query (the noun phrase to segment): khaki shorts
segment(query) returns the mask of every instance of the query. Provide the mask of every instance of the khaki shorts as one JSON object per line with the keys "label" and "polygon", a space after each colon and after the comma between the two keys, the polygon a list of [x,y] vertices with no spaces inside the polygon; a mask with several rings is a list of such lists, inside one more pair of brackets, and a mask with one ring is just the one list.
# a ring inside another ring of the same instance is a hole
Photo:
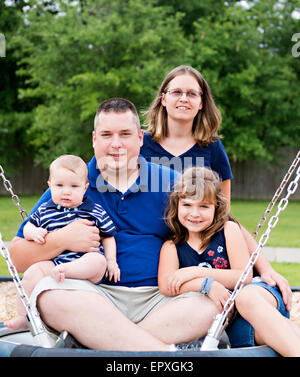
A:
{"label": "khaki shorts", "polygon": [[179,298],[194,296],[200,296],[200,292],[189,292],[173,297],[168,297],[161,294],[157,286],[134,287],[130,287],[107,285],[102,284],[96,285],[85,280],[67,279],[62,283],[58,283],[51,277],[45,277],[35,287],[30,298],[30,302],[32,310],[36,310],[36,303],[38,295],[44,291],[61,289],[64,290],[82,290],[97,293],[103,296],[111,302],[129,319],[133,322],[137,323],[144,319],[148,315],[167,303]]}

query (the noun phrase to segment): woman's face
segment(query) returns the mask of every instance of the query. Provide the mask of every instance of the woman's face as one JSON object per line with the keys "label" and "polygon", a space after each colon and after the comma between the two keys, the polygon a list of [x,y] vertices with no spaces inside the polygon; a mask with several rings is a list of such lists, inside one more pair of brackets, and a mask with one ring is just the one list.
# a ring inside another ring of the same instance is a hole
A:
{"label": "woman's face", "polygon": [[162,105],[166,107],[166,110],[168,114],[168,119],[176,120],[177,121],[181,120],[185,122],[188,121],[193,121],[199,110],[202,109],[202,98],[201,96],[202,92],[197,80],[191,75],[187,74],[183,74],[175,77],[174,79],[170,81],[165,93],[163,93],[161,101]]}

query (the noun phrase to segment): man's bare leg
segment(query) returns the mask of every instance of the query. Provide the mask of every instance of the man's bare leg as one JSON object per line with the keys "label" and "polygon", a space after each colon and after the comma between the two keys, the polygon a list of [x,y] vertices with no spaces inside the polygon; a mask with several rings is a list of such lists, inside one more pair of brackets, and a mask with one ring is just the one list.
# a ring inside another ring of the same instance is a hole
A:
{"label": "man's bare leg", "polygon": [[169,351],[169,345],[160,340],[141,327],[136,325],[129,320],[110,302],[105,297],[93,292],[74,290],[54,290],[44,292],[39,296],[38,303],[38,308],[41,314],[42,319],[50,326],[60,332],[66,330],[71,334],[82,344],[90,349],[130,351]]}
{"label": "man's bare leg", "polygon": [[216,305],[209,298],[201,296],[191,297],[179,298],[170,302],[159,308],[154,312],[148,315],[139,325],[141,327],[163,342],[169,344],[174,344],[182,342],[188,342],[205,336],[212,323],[217,312]]}

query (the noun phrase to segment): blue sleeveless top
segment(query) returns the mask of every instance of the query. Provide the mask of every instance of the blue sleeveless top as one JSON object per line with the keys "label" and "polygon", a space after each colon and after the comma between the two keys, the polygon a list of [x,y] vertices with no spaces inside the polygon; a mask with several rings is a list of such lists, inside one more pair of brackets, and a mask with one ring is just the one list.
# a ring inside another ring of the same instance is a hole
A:
{"label": "blue sleeveless top", "polygon": [[159,144],[155,141],[152,138],[149,134],[144,132],[143,145],[140,152],[145,159],[150,162],[166,166],[181,173],[188,168],[192,166],[204,166],[213,170],[218,173],[222,181],[233,178],[229,160],[223,145],[219,139],[205,147],[200,147],[198,143],[182,154],[178,156],[173,155],[167,151]]}
{"label": "blue sleeveless top", "polygon": [[179,268],[194,266],[223,269],[230,269],[229,259],[227,254],[225,238],[224,232],[224,228],[212,237],[208,245],[204,251],[200,254],[194,249],[186,242],[182,245],[176,246],[179,263]]}

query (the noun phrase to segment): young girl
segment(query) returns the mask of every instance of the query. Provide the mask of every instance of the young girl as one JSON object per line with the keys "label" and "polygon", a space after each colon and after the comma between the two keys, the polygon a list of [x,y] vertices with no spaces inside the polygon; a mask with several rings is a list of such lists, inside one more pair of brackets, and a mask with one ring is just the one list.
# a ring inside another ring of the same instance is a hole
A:
{"label": "young girl", "polygon": [[[169,197],[169,205],[167,211],[167,222],[173,234],[171,239],[164,243],[161,250],[158,277],[159,287],[162,293],[168,296],[172,296],[189,291],[202,291],[210,299],[214,301],[220,312],[230,295],[228,290],[232,290],[248,261],[249,256],[247,246],[238,224],[230,219],[226,199],[220,188],[220,181],[216,173],[206,168],[190,168],[185,172]],[[247,282],[251,281],[252,276],[248,276]]]}
{"label": "young girl", "polygon": [[[228,290],[232,290],[248,262],[249,257],[247,245],[239,226],[229,215],[225,197],[221,190],[220,181],[214,172],[206,168],[190,168],[182,176],[169,197],[169,205],[167,211],[167,222],[173,233],[172,238],[163,244],[161,251],[158,276],[159,288],[163,294],[171,296],[190,291],[200,291],[215,303],[220,312],[230,295]],[[227,331],[230,341],[234,341],[236,346],[247,338],[248,346],[265,343],[283,356],[300,356],[300,329],[288,319],[289,314],[286,310],[278,289],[276,294],[273,289],[263,282],[251,283],[252,273],[250,273],[243,288],[236,298],[236,307],[242,316],[232,322]]]}

